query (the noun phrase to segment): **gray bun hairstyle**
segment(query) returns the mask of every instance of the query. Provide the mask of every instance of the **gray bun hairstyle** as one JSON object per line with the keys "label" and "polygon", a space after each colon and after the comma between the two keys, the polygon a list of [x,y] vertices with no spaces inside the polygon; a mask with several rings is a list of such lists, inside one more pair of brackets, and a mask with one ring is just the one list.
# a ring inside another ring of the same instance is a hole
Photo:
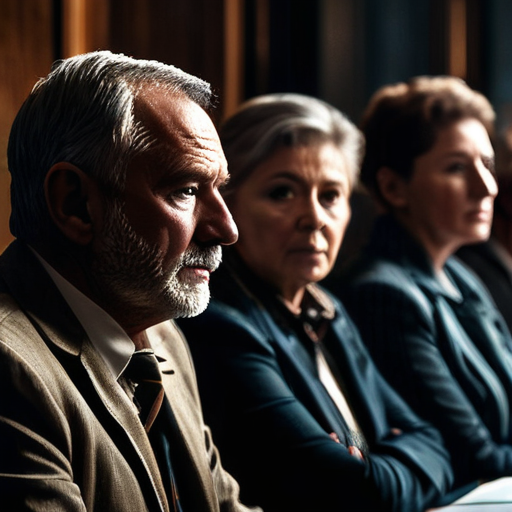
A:
{"label": "gray bun hairstyle", "polygon": [[231,178],[225,190],[226,197],[233,192],[251,173],[254,168],[271,156],[274,151],[281,147],[310,146],[327,143],[332,143],[339,149],[345,160],[350,185],[352,189],[357,180],[364,144],[363,135],[349,119],[337,109],[329,104],[313,97],[294,93],[277,93],[256,97],[242,104],[236,112],[224,122],[219,131]]}

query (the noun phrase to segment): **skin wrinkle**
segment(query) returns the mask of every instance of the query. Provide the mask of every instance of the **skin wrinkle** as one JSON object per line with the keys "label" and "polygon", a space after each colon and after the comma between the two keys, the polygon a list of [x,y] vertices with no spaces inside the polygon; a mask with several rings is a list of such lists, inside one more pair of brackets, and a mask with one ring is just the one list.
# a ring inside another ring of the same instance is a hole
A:
{"label": "skin wrinkle", "polygon": [[[140,328],[140,318],[157,323],[165,319],[196,315],[205,309],[209,300],[208,279],[204,269],[212,273],[221,261],[221,244],[233,242],[236,238],[236,230],[218,189],[227,177],[227,166],[217,134],[209,117],[201,108],[187,99],[177,100],[173,97],[160,98],[145,110],[147,92],[137,99],[137,110],[144,125],[155,141],[150,150],[132,160],[129,166],[124,191],[105,210],[103,216],[104,222],[95,245],[91,276],[98,299],[128,331]],[[128,304],[132,312],[129,317],[120,309],[112,310],[116,304]]]}
{"label": "skin wrinkle", "polygon": [[306,285],[323,279],[332,268],[350,215],[349,197],[350,187],[347,167],[339,149],[330,142],[310,146],[282,147],[278,149],[252,172],[229,199],[229,204],[240,231],[240,238],[235,248],[242,258],[259,277],[276,287],[287,303],[295,308],[299,307]]}

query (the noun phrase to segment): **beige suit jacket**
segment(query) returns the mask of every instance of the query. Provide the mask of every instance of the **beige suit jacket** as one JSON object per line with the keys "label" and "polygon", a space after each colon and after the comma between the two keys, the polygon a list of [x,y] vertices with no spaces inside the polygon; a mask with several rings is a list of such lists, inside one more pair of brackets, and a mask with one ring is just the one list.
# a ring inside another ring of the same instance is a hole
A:
{"label": "beige suit jacket", "polygon": [[[146,434],[127,396],[116,381],[49,277],[27,247],[16,240],[0,258],[0,502],[2,511],[22,512],[26,510],[60,512],[90,511],[121,512],[168,511],[169,507],[156,461]],[[209,431],[203,421],[194,372],[186,344],[180,332],[171,321],[151,329],[155,351],[166,359],[163,375],[165,390],[176,420],[170,432],[173,468],[178,477],[180,496],[185,512],[244,511],[249,510],[238,502],[238,485],[223,469]]]}

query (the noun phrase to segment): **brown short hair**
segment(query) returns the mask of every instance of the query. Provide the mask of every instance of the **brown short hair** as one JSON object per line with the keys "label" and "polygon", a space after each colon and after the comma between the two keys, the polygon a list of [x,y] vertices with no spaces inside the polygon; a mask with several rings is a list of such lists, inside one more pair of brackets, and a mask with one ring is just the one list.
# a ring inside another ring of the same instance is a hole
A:
{"label": "brown short hair", "polygon": [[472,89],[462,80],[454,77],[442,76],[432,77],[423,76],[413,78],[406,82],[385,86],[378,90],[370,100],[362,118],[361,127],[366,139],[366,152],[363,160],[360,178],[365,187],[379,199],[382,200],[376,179],[378,170],[387,166],[406,179],[410,178],[413,168],[413,162],[417,157],[426,152],[434,145],[438,130],[456,121],[469,118],[474,118],[481,122],[492,138],[495,113],[490,103],[484,95]]}

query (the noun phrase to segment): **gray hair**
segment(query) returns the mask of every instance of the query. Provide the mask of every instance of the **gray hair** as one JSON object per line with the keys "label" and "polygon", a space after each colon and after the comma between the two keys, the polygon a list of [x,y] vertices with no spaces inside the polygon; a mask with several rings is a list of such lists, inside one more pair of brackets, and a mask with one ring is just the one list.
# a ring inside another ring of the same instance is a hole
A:
{"label": "gray hair", "polygon": [[268,158],[277,148],[285,146],[312,145],[323,143],[333,143],[344,156],[347,167],[349,182],[352,189],[357,179],[364,142],[362,134],[350,120],[338,110],[324,101],[309,96],[292,93],[279,93],[256,97],[242,104],[236,113],[224,122],[219,133],[228,164],[231,178],[226,189],[226,194],[230,193],[246,179],[256,166]]}
{"label": "gray hair", "polygon": [[175,67],[155,61],[139,60],[106,51],[97,51],[56,62],[47,76],[39,80],[22,106],[12,126],[8,147],[8,163],[11,176],[11,198],[12,208],[10,227],[12,234],[28,241],[47,235],[53,229],[45,201],[43,184],[48,170],[57,162],[69,162],[96,179],[107,195],[117,195],[124,186],[128,164],[136,156],[148,149],[152,143],[151,134],[134,116],[134,105],[138,92],[147,87],[160,88],[164,91],[187,97],[206,110],[211,109],[212,93],[209,84]]}

